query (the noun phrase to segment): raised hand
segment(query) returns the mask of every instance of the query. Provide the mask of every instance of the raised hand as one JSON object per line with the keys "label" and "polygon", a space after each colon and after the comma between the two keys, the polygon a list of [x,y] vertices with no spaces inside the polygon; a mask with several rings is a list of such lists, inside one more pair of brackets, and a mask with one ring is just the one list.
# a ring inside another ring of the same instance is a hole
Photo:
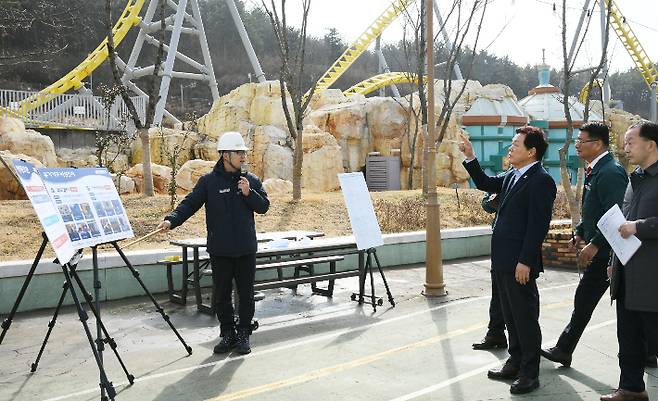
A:
{"label": "raised hand", "polygon": [[462,142],[460,144],[459,142],[459,147],[460,151],[464,154],[467,159],[470,160],[475,158],[475,156],[472,145],[469,139],[463,134],[461,134],[461,138]]}

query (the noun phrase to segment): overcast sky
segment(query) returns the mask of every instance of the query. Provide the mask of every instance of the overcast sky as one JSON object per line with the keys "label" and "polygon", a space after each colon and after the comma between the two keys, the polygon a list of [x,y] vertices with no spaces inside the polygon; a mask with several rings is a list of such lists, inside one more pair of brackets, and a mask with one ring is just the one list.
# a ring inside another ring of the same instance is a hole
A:
{"label": "overcast sky", "polygon": [[[520,65],[541,63],[542,48],[546,48],[546,62],[559,70],[562,64],[561,35],[561,0],[492,0],[488,8],[482,30],[479,48],[486,47],[489,52],[501,56],[508,55],[510,59]],[[323,36],[329,28],[336,28],[345,42],[352,43],[382,12],[390,4],[390,0],[312,0],[310,15],[309,32],[315,36]],[[654,60],[658,60],[658,0],[616,0],[617,5],[649,55]],[[601,50],[600,29],[600,16],[597,6],[587,37],[577,60],[577,66],[587,66],[598,62]],[[612,29],[609,48],[611,63],[611,72],[628,69],[634,67],[632,60]],[[572,36],[586,0],[567,0],[567,26]],[[382,35],[383,42],[395,42],[401,38],[403,18],[398,18]],[[288,0],[288,19],[292,25],[301,19],[301,0]],[[444,15],[453,0],[436,0]],[[246,0],[247,7],[262,3],[258,0]],[[595,0],[590,0],[591,7]],[[555,3],[556,11],[552,11]]]}

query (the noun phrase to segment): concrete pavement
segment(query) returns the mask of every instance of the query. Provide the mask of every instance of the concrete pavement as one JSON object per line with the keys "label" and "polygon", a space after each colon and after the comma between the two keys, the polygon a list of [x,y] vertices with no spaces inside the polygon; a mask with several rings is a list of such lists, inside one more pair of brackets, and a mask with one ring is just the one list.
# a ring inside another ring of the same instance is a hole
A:
{"label": "concrete pavement", "polygon": [[[137,379],[134,385],[128,387],[126,377],[109,349],[104,352],[107,373],[119,393],[116,400],[387,400],[504,400],[509,399],[554,400],[596,400],[616,387],[618,376],[615,312],[606,295],[598,307],[575,353],[571,369],[561,368],[549,361],[542,359],[539,390],[529,395],[511,397],[508,383],[488,380],[485,372],[507,358],[507,351],[473,351],[470,344],[480,340],[486,330],[490,288],[488,259],[462,261],[445,265],[445,276],[449,296],[428,300],[421,295],[425,267],[392,269],[385,272],[398,306],[390,308],[387,302],[374,313],[369,305],[360,306],[348,299],[357,286],[356,278],[338,280],[333,300],[310,294],[310,286],[300,286],[296,293],[288,289],[267,291],[265,299],[257,304],[256,316],[262,327],[252,335],[252,354],[245,356],[216,356],[211,349],[218,340],[218,327],[214,318],[196,313],[195,308],[177,306],[160,297],[174,324],[195,351],[190,357],[145,297],[103,304],[103,320],[118,344],[118,350],[129,370]],[[52,310],[17,315],[0,349],[0,400],[99,400],[98,373],[88,343],[74,310],[68,307],[59,318],[36,374],[28,371],[38,351]],[[544,345],[553,344],[569,318],[578,276],[576,272],[551,270],[543,274],[538,283],[541,293],[541,322]],[[650,396],[658,400],[658,369],[648,369],[647,381]],[[385,295],[383,285],[376,280],[377,295]]]}

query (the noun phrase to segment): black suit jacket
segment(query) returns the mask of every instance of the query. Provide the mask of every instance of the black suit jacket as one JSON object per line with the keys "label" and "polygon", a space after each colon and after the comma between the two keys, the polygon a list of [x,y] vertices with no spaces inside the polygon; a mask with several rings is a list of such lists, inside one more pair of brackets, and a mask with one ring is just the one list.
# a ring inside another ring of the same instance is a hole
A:
{"label": "black suit jacket", "polygon": [[517,263],[523,263],[531,268],[531,276],[536,278],[543,269],[541,253],[542,244],[549,229],[553,205],[557,191],[555,182],[539,162],[534,165],[520,177],[511,189],[507,188],[514,174],[513,170],[501,177],[491,177],[485,174],[477,160],[473,160],[469,163],[463,163],[478,189],[489,192],[499,193],[502,198],[499,210],[494,225],[491,246],[491,254],[492,270],[497,271],[514,273]]}
{"label": "black suit jacket", "polygon": [[628,192],[628,201],[624,200],[624,214],[627,221],[637,221],[637,231],[635,235],[643,244],[623,267],[615,256],[614,261],[615,268],[610,287],[613,300],[618,298],[621,282],[623,282],[625,293],[625,307],[629,310],[641,311],[658,313],[658,297],[655,292],[658,287],[658,236],[658,162],[647,168],[642,175],[639,169],[631,174]]}

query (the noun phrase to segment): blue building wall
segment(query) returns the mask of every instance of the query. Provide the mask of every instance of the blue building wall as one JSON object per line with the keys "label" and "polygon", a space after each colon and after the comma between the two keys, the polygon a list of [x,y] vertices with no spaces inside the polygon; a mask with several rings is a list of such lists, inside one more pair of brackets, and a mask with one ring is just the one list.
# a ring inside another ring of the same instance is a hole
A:
{"label": "blue building wall", "polygon": [[507,154],[509,146],[515,133],[515,126],[485,126],[477,125],[475,126],[468,126],[464,127],[468,133],[476,155],[481,165],[487,174],[494,175],[504,170],[503,161]]}
{"label": "blue building wall", "polygon": [[[476,155],[481,165],[487,174],[492,175],[498,174],[504,170],[503,161],[507,154],[508,149],[515,134],[516,126],[482,126],[478,125],[463,127],[468,133]],[[531,121],[529,125],[540,127],[548,132],[549,147],[543,160],[543,164],[549,173],[557,183],[561,182],[559,162],[559,150],[562,146],[567,134],[566,128],[548,130],[548,121]],[[572,183],[575,183],[578,164],[578,159],[573,145],[571,145],[568,152],[569,156],[568,162]]]}

